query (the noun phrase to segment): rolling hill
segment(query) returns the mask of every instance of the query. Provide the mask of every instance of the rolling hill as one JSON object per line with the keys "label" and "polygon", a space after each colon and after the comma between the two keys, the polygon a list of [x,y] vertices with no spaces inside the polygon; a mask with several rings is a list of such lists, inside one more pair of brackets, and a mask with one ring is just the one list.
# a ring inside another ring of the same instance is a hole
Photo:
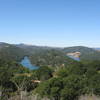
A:
{"label": "rolling hill", "polygon": [[72,47],[64,48],[63,51],[64,52],[67,54],[68,53],[80,52],[81,53],[80,58],[82,60],[100,60],[100,52],[92,48],[85,47],[81,46],[75,46],[77,47]]}
{"label": "rolling hill", "polygon": [[56,67],[63,66],[61,67],[66,66],[69,64],[71,64],[75,62],[74,60],[66,56],[64,52],[58,50],[52,49],[48,50],[44,50],[46,51],[41,50],[43,51],[33,53],[30,57],[32,63],[38,66],[50,66],[53,67],[51,66]]}
{"label": "rolling hill", "polygon": [[[99,51],[94,49],[95,48],[90,48],[82,46],[69,47],[63,48],[56,48],[52,47],[40,46],[29,45],[23,44],[11,44],[0,42],[0,58],[6,59],[9,60],[13,60],[11,59],[19,61],[21,59],[25,56],[28,55],[32,62],[33,63],[37,65],[37,63],[41,65],[45,62],[46,63],[47,61],[49,66],[51,61],[54,62],[53,60],[58,60],[57,62],[61,60],[62,63],[62,59],[65,63],[65,59],[62,58],[67,58],[67,59],[70,63],[69,59],[71,59],[66,55],[69,54],[73,54],[71,53],[76,54],[78,52],[80,53],[80,56],[79,57],[81,61],[84,60],[100,60],[100,53]],[[55,58],[55,53],[57,53],[58,59],[56,56]],[[76,56],[78,55],[74,55]]]}
{"label": "rolling hill", "polygon": [[0,59],[7,60],[11,60],[20,61],[26,54],[27,56],[27,52],[23,49],[17,47],[13,45],[5,43],[0,43]]}
{"label": "rolling hill", "polygon": [[31,54],[32,55],[36,53],[42,54],[40,53],[45,52],[46,52],[46,51],[54,49],[55,50],[59,51],[60,53],[63,52],[66,56],[67,54],[68,53],[75,53],[80,52],[80,54],[81,54],[79,58],[81,59],[79,60],[100,60],[100,51],[99,51],[96,49],[82,46],[76,46],[63,48],[59,48],[49,47],[41,46],[37,46],[29,45],[21,44],[16,46],[25,50]]}

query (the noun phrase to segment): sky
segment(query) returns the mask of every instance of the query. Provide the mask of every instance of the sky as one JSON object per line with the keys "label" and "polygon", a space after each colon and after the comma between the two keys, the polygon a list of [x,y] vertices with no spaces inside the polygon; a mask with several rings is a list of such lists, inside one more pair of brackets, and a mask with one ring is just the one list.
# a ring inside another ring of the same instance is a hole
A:
{"label": "sky", "polygon": [[66,47],[71,46],[83,46],[96,47],[100,47],[100,0],[0,0],[0,42],[5,42],[15,44],[21,43],[37,45],[46,46]]}

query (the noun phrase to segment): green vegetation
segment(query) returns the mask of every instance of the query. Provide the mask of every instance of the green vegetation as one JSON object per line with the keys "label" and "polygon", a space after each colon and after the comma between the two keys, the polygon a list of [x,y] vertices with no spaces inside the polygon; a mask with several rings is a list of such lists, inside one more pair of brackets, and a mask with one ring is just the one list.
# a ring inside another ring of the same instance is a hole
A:
{"label": "green vegetation", "polygon": [[17,72],[21,72],[22,69],[22,71],[26,68],[24,68],[16,63],[16,62],[13,61],[11,62],[4,61],[0,59],[0,84],[2,95],[2,99],[4,100],[8,98],[10,94],[11,93],[15,91],[16,91],[16,86],[15,85],[11,80],[15,73],[16,74]]}
{"label": "green vegetation", "polygon": [[38,70],[34,71],[30,71],[30,70],[23,67],[14,61],[9,61],[1,60],[0,58],[0,92],[2,92],[1,100],[8,100],[8,98],[9,98],[16,95],[21,95],[21,91],[25,91],[29,92],[34,90],[38,85],[39,84],[32,81],[36,80],[40,80],[43,81],[47,80],[52,77],[52,72],[53,72],[51,68],[46,67],[42,67]]}
{"label": "green vegetation", "polygon": [[45,67],[41,67],[37,70],[32,72],[34,73],[32,75],[33,79],[43,81],[47,80],[53,76],[52,72],[53,74],[53,69],[48,67],[47,67],[43,66]]}
{"label": "green vegetation", "polygon": [[[85,94],[90,95],[94,95],[100,96],[100,65],[99,52],[96,51],[90,48],[81,47],[73,48],[62,49],[56,48],[57,49],[52,48],[48,48],[48,47],[40,49],[41,47],[40,48],[36,47],[31,47],[29,48],[25,46],[21,47],[13,45],[6,44],[2,44],[0,47],[0,92],[1,94],[0,99],[3,100],[7,100],[13,97],[19,96],[21,98],[23,97],[22,94],[23,91],[27,93],[26,97],[29,96],[37,96],[41,99],[43,98],[47,98],[51,100],[78,100],[78,97]],[[17,63],[26,55],[30,58],[32,63],[38,66],[40,66],[40,68],[36,70],[30,70]],[[67,51],[68,52],[75,52],[78,51],[82,53],[81,58],[81,62],[78,62],[73,60],[66,56]],[[34,50],[32,51],[30,53],[30,50]]]}
{"label": "green vegetation", "polygon": [[72,47],[64,48],[63,50],[66,54],[69,53],[76,52],[80,52],[81,54],[80,59],[83,60],[87,60],[85,61],[90,60],[91,61],[96,60],[100,60],[100,51],[95,50],[91,48],[80,46],[75,46],[77,47]]}
{"label": "green vegetation", "polygon": [[[58,66],[56,65],[60,66],[59,65],[61,66],[61,64],[65,64],[66,66],[65,62],[66,64],[66,60],[68,60],[67,63],[68,65],[68,61],[69,62],[72,60],[69,61],[69,57],[66,57],[66,54],[69,53],[76,52],[80,52],[81,54],[80,58],[82,62],[83,60],[85,61],[89,60],[91,61],[96,60],[100,60],[100,51],[94,50],[96,49],[80,46],[73,47],[61,48],[56,48],[48,47],[36,46],[21,44],[17,45],[13,45],[5,43],[0,43],[0,58],[2,58],[8,60],[13,60],[20,61],[25,55],[29,56],[33,64],[43,66],[41,65],[46,66],[50,65],[53,66]],[[57,62],[54,62],[55,61]]]}
{"label": "green vegetation", "polygon": [[5,45],[2,44],[2,47],[0,49],[0,59],[2,59],[8,61],[9,60],[10,61],[14,60],[15,61],[20,61],[24,56],[28,54],[25,50],[22,49],[12,45],[7,44],[9,45],[5,44],[7,45],[3,44]]}
{"label": "green vegetation", "polygon": [[[40,67],[40,69],[32,71],[29,70],[25,68],[13,61],[11,62],[0,60],[0,89],[2,92],[1,100],[6,100],[11,97],[18,95],[20,96],[22,91],[26,91],[30,94],[27,95],[36,95],[36,94],[42,98],[46,98],[44,97],[50,98],[50,100],[77,100],[79,96],[84,95],[82,94],[87,94],[91,95],[94,94],[98,96],[100,96],[100,63],[99,61],[85,62],[77,62],[71,65],[72,64],[65,66],[67,67],[60,67],[56,70],[55,70],[51,67]],[[34,81],[36,80],[40,81],[39,83]]]}
{"label": "green vegetation", "polygon": [[62,52],[58,50],[53,49],[49,50],[43,51],[33,53],[30,57],[32,63],[38,66],[46,66],[53,67],[66,66],[66,65],[74,63],[75,61],[66,56],[63,52]]}
{"label": "green vegetation", "polygon": [[51,100],[76,100],[79,96],[84,94],[88,94],[93,95],[91,94],[100,95],[100,73],[97,72],[100,70],[100,62],[96,61],[95,62],[91,62],[87,64],[79,63],[74,64],[74,65],[59,69],[56,73],[56,77],[50,78],[50,79],[46,81],[41,83],[35,90],[35,93],[37,93],[42,96],[40,97],[45,97],[45,96],[49,98],[51,98]]}

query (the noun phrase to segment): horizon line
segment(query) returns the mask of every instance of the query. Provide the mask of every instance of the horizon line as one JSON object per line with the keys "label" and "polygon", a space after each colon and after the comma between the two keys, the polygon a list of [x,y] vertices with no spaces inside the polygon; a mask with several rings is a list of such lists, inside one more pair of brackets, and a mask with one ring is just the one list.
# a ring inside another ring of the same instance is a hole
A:
{"label": "horizon line", "polygon": [[1,43],[5,43],[14,45],[12,44],[17,45],[24,44],[22,45],[34,46],[47,47],[56,48],[60,48],[73,47],[82,47],[95,48],[100,48],[99,46],[97,47],[92,46],[80,45],[76,45],[64,46],[60,46],[48,45],[44,45],[34,44],[26,43],[22,42],[22,44],[21,42],[17,43],[5,42],[4,41],[0,42]]}

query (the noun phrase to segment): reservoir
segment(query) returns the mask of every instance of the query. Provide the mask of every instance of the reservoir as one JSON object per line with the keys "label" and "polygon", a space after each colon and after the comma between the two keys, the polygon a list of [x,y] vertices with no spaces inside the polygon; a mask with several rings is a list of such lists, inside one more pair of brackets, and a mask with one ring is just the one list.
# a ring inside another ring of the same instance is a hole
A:
{"label": "reservoir", "polygon": [[32,65],[30,59],[26,56],[25,56],[20,63],[25,67],[30,69],[31,70],[35,70],[39,68],[38,66]]}
{"label": "reservoir", "polygon": [[80,58],[69,55],[67,56],[74,60],[79,61],[80,61]]}

